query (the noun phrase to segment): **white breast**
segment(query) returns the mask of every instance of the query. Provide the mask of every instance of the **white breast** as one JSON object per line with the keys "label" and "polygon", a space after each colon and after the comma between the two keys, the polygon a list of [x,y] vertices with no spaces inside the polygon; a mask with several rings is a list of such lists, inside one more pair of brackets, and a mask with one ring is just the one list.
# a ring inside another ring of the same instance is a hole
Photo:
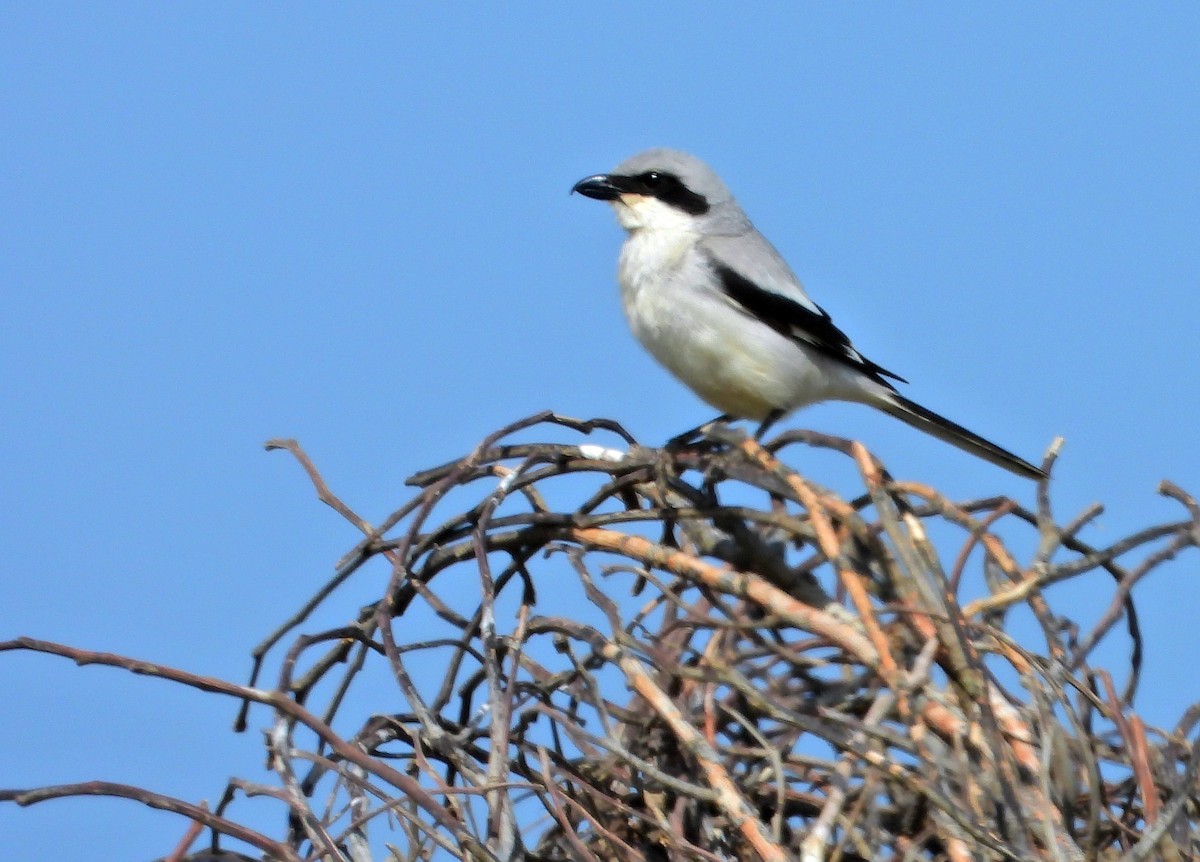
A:
{"label": "white breast", "polygon": [[713,407],[731,415],[760,420],[776,409],[788,410],[834,396],[825,360],[737,309],[720,290],[696,245],[698,238],[695,233],[671,230],[634,230],[622,248],[618,273],[623,305],[630,328],[645,348],[664,366]]}

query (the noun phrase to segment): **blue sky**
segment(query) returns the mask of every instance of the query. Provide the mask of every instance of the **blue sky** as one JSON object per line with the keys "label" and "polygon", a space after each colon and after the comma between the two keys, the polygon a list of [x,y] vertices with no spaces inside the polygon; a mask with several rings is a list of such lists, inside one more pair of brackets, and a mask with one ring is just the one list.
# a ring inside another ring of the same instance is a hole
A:
{"label": "blue sky", "polygon": [[[404,500],[404,475],[461,454],[493,428],[540,409],[616,418],[652,444],[708,418],[710,411],[653,365],[624,329],[612,278],[620,235],[606,207],[567,193],[573,183],[651,145],[687,148],[714,164],[821,303],[869,357],[909,378],[908,395],[1034,460],[1057,434],[1068,439],[1053,488],[1063,518],[1100,499],[1109,510],[1088,536],[1100,543],[1178,513],[1153,490],[1164,476],[1199,493],[1197,323],[1200,319],[1200,7],[1190,4],[984,5],[609,5],[592,9],[505,4],[463,12],[382,4],[64,3],[10,4],[0,28],[0,184],[0,377],[1,637],[25,633],[243,679],[251,645],[322,581],[356,536],[313,496],[295,464],[260,447],[267,437],[296,436],[346,500],[372,519]],[[259,737],[227,735],[233,706],[157,682],[22,654],[0,659],[0,733],[7,742],[0,787],[97,778],[143,783],[190,799],[215,798],[229,774],[257,769]],[[127,803],[84,800],[0,812],[10,858],[149,859],[170,849],[184,824]],[[790,422],[864,440],[897,474],[930,482],[961,498],[1007,492],[1031,501],[1033,487],[861,407],[813,407]],[[1140,708],[1153,723],[1172,722],[1196,697],[1195,552],[1141,589],[1149,657]],[[1080,610],[1107,602],[1108,585],[1095,581],[1080,593]]]}

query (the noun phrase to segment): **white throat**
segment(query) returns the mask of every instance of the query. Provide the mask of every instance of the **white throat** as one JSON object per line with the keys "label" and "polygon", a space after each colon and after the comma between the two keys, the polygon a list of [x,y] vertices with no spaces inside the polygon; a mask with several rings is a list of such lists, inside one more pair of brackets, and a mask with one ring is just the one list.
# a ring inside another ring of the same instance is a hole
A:
{"label": "white throat", "polygon": [[655,198],[641,195],[626,194],[611,202],[618,222],[625,230],[632,232],[640,230],[692,232],[696,227],[696,217],[667,204]]}

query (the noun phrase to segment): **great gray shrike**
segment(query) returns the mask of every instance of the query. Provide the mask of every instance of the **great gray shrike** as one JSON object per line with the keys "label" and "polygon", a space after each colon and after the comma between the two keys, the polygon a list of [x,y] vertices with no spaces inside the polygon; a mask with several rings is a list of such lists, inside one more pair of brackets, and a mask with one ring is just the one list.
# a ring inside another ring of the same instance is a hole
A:
{"label": "great gray shrike", "polygon": [[644,151],[622,162],[612,173],[589,176],[572,189],[591,198],[610,202],[628,235],[619,254],[618,278],[625,315],[635,336],[658,361],[708,403],[728,416],[760,421],[759,434],[781,416],[800,407],[829,399],[865,403],[977,456],[1025,477],[1045,479],[1045,472],[1004,449],[900,395],[889,379],[908,382],[862,355],[819,305],[813,302],[780,254],[753,226],[719,176],[698,158],[683,152],[663,148]]}

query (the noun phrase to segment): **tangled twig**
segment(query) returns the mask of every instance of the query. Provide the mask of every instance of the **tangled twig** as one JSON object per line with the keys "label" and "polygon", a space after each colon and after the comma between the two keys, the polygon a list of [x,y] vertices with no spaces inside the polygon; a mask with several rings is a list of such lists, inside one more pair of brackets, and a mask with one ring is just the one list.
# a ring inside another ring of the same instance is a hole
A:
{"label": "tangled twig", "polygon": [[[415,494],[376,527],[339,499],[295,441],[271,441],[296,456],[322,499],[364,535],[326,584],[259,647],[248,686],[129,659],[23,638],[0,645],[125,668],[242,700],[239,728],[263,709],[270,715],[269,760],[277,785],[234,780],[215,811],[135,788],[97,783],[0,792],[0,799],[28,804],[64,795],[118,795],[181,814],[211,832],[207,859],[223,858],[222,835],[278,860],[550,860],[1026,860],[1191,859],[1200,854],[1196,773],[1200,744],[1190,742],[1195,709],[1172,732],[1148,729],[1131,707],[1142,655],[1131,592],[1146,576],[1200,541],[1200,506],[1174,484],[1160,489],[1183,509],[1183,517],[1097,548],[1079,538],[1098,506],[1059,526],[1052,516],[1047,482],[1033,511],[1006,497],[954,503],[927,485],[895,481],[860,444],[794,431],[763,445],[724,427],[692,445],[645,449],[614,423],[541,414],[494,433],[465,458],[412,476]],[[1050,603],[1047,587],[1099,573],[1115,580],[1109,611],[1087,632]],[[786,465],[800,443],[843,453],[863,487],[856,497],[839,496]],[[347,579],[372,577],[384,563],[378,598],[331,631],[295,634],[318,606],[330,607]],[[1134,645],[1124,693],[1088,658],[1123,617]],[[237,798],[276,798],[288,811],[286,834],[269,837],[240,826],[230,813]],[[1045,639],[1039,647],[1020,642],[1004,625],[1019,604],[1029,608]],[[612,442],[528,443],[531,428],[606,434]],[[267,661],[291,635],[273,688],[260,687]]]}

